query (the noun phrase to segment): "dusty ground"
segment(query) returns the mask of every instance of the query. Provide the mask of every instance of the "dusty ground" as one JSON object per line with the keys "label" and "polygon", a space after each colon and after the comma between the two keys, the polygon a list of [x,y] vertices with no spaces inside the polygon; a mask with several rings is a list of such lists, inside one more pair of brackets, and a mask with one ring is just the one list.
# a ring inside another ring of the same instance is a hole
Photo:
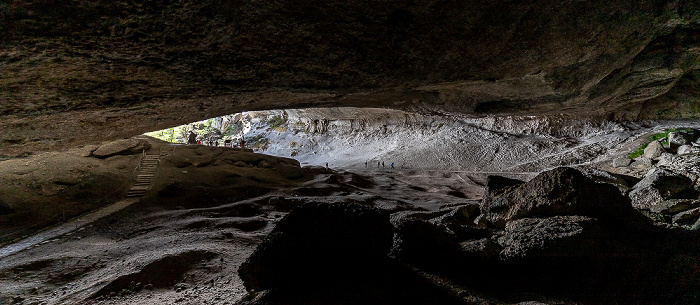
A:
{"label": "dusty ground", "polygon": [[481,197],[482,187],[450,173],[433,174],[418,171],[368,169],[360,175],[347,172],[332,173],[322,168],[301,168],[293,166],[295,161],[227,149],[196,146],[166,146],[175,151],[162,159],[157,181],[148,195],[142,201],[79,230],[56,238],[15,255],[0,260],[0,302],[27,304],[173,304],[223,304],[236,302],[245,293],[235,270],[275,224],[290,208],[308,201],[357,202],[390,210],[420,209],[433,210],[449,205],[462,204]]}

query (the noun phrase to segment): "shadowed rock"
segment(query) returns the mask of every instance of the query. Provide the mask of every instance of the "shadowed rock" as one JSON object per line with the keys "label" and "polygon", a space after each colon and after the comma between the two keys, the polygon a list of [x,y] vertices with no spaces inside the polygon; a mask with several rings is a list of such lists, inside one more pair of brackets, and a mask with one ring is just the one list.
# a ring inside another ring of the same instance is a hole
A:
{"label": "shadowed rock", "polygon": [[658,204],[663,200],[675,198],[681,199],[689,195],[692,191],[693,181],[687,177],[674,173],[668,170],[660,169],[654,169],[648,173],[642,180],[635,185],[629,195],[635,208],[644,209],[648,209],[652,206]]}
{"label": "shadowed rock", "polygon": [[492,202],[500,197],[500,196],[516,187],[525,183],[524,181],[498,176],[489,176],[487,179],[486,186],[484,191],[484,195],[482,200],[483,204],[488,206]]}
{"label": "shadowed rock", "polygon": [[411,270],[387,258],[392,242],[393,230],[387,214],[373,208],[352,204],[337,204],[309,203],[294,210],[282,220],[239,269],[239,274],[248,290],[260,291],[267,290],[263,295],[250,294],[251,301],[245,300],[237,304],[460,304],[459,300],[443,291]]}
{"label": "shadowed rock", "polygon": [[491,202],[482,202],[482,212],[490,224],[502,229],[508,221],[531,217],[543,217],[573,215],[594,217],[604,221],[621,222],[637,222],[642,221],[641,216],[632,208],[628,199],[622,195],[613,185],[598,183],[586,177],[580,172],[571,168],[558,168],[547,172],[542,173],[528,182],[517,187]]}
{"label": "shadowed rock", "polygon": [[346,277],[356,277],[372,268],[388,254],[392,243],[393,231],[387,215],[375,209],[358,205],[309,203],[294,210],[277,225],[264,241],[239,269],[239,273],[247,289],[262,290],[276,288],[288,288],[321,285]]}
{"label": "shadowed rock", "polygon": [[602,256],[600,244],[605,240],[600,223],[595,219],[582,216],[557,216],[542,219],[536,218],[525,218],[510,222],[506,225],[503,237],[498,240],[503,249],[499,255],[505,259],[513,258],[536,257],[580,257],[589,256],[593,253]]}

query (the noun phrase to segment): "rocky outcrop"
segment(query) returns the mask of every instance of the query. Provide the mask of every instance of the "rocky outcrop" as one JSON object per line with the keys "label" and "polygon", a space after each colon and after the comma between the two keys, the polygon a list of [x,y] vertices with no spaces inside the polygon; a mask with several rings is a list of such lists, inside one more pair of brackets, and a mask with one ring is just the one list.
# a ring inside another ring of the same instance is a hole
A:
{"label": "rocky outcrop", "polygon": [[[429,286],[419,286],[433,294],[432,286],[447,283],[463,297],[462,304],[485,302],[480,296],[486,295],[511,302],[530,299],[565,300],[587,304],[631,302],[675,304],[692,303],[698,296],[694,288],[698,266],[687,261],[699,256],[700,248],[688,243],[698,238],[689,231],[667,230],[655,226],[641,217],[612,185],[595,182],[572,168],[559,168],[542,174],[529,182],[493,177],[489,178],[489,190],[480,210],[473,203],[430,211],[398,211],[387,217],[369,217],[382,214],[371,208],[342,204],[311,204],[292,211],[240,269],[248,288],[271,290],[261,295],[251,292],[252,301],[239,304],[294,304],[298,301],[346,304],[362,300],[366,303],[396,302],[382,299],[391,289],[374,281],[375,271],[383,272],[381,283],[416,283],[411,280],[416,274],[429,275]],[[700,215],[700,208],[692,208],[696,202],[669,202],[664,210],[679,225],[692,227]],[[321,281],[357,288],[358,283],[373,283],[347,295],[340,301],[302,287],[344,291]],[[434,304],[437,300],[416,296],[410,300],[403,294],[398,297],[406,304]],[[480,228],[475,222],[481,212],[490,220],[491,229]],[[446,290],[430,298],[445,298],[447,304],[455,301]],[[602,194],[606,200],[593,201],[589,193]],[[328,237],[325,232],[336,232],[338,239]],[[470,232],[454,230],[455,224]],[[516,193],[526,200],[514,200]],[[679,251],[678,244],[689,245]],[[410,273],[402,266],[412,266]],[[393,231],[393,244],[388,244]],[[395,229],[386,228],[390,222]],[[385,253],[390,245],[391,254]],[[496,208],[505,206],[513,209]]]}
{"label": "rocky outcrop", "polygon": [[691,145],[686,145],[688,144],[678,147],[677,151],[678,155],[695,154],[696,154],[700,153],[700,147],[696,147]]}
{"label": "rocky outcrop", "polygon": [[693,191],[693,181],[687,177],[662,169],[655,169],[648,172],[646,176],[641,181],[635,185],[629,195],[635,208],[642,209],[648,209],[666,199],[681,198],[686,198],[692,195]]}
{"label": "rocky outcrop", "polygon": [[108,143],[99,147],[91,153],[92,155],[99,158],[105,158],[116,155],[128,155],[133,154],[142,153],[147,150],[152,146],[146,140],[131,138]]}
{"label": "rocky outcrop", "polygon": [[604,231],[598,220],[583,216],[556,216],[545,218],[525,218],[509,222],[506,226],[502,237],[498,240],[503,249],[499,254],[503,259],[545,257],[556,259],[568,257],[579,257],[589,255],[593,253],[600,253],[602,258],[600,243],[605,240]]}
{"label": "rocky outcrop", "polygon": [[492,202],[482,202],[481,211],[490,225],[499,228],[504,228],[507,222],[528,217],[543,217],[573,215],[593,217],[608,221],[622,222],[627,221],[634,222],[640,220],[637,212],[632,209],[628,199],[621,194],[613,185],[597,183],[573,168],[558,168],[551,171],[542,173],[530,181],[514,189]]}

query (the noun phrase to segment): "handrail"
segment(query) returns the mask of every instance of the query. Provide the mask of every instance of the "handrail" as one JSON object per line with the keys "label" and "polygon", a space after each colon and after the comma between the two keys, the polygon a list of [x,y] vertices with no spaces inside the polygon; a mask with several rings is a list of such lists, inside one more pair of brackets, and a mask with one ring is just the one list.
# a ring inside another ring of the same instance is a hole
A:
{"label": "handrail", "polygon": [[143,148],[141,157],[134,170],[132,175],[132,179],[136,179],[137,174],[138,170],[140,170],[142,162],[146,155],[145,152],[145,148],[144,150]]}

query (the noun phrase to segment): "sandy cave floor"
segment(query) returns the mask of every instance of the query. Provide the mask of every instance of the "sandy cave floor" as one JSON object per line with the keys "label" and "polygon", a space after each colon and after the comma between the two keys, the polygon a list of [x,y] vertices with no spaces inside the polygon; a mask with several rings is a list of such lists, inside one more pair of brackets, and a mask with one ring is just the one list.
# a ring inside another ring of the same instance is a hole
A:
{"label": "sandy cave floor", "polygon": [[167,199],[151,197],[78,230],[56,238],[20,253],[0,260],[0,301],[11,304],[15,301],[24,304],[231,304],[241,299],[245,292],[236,270],[290,207],[310,201],[339,202],[356,202],[391,210],[406,209],[435,210],[445,206],[463,204],[481,198],[482,187],[474,183],[468,183],[457,174],[430,175],[405,171],[369,169],[364,178],[349,172],[318,175],[315,179],[302,184],[246,199],[201,207],[170,206]]}

